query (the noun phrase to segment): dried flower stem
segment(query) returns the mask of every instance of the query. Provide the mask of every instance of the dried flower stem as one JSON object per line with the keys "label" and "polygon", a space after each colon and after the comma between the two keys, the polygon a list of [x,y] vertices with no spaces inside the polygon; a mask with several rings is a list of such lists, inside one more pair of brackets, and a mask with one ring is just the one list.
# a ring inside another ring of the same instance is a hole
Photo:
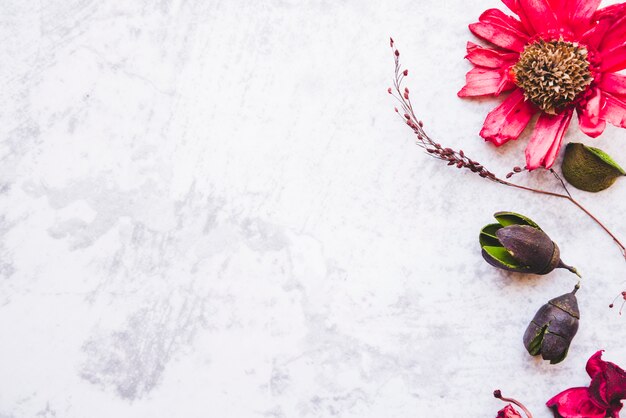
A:
{"label": "dried flower stem", "polygon": [[511,403],[517,406],[524,411],[528,418],[533,418],[532,414],[530,412],[523,404],[516,400],[515,399],[503,397],[500,390],[495,390],[494,393],[494,397],[503,401]]}
{"label": "dried flower stem", "polygon": [[[395,66],[395,76],[393,80],[393,86],[387,90],[399,103],[400,109],[396,106],[395,110],[413,131],[417,137],[417,145],[421,147],[432,157],[447,162],[449,166],[454,165],[458,168],[466,168],[483,178],[499,184],[534,193],[568,200],[580,209],[608,234],[619,248],[626,261],[626,246],[597,218],[571,195],[562,179],[554,170],[550,170],[567,194],[553,192],[521,185],[502,179],[487,169],[481,164],[469,158],[462,150],[458,151],[442,146],[430,138],[423,129],[423,122],[416,117],[411,101],[409,89],[403,86],[402,82],[408,74],[408,70],[402,70],[399,59],[400,54],[398,50],[394,48],[394,41],[390,38],[390,45],[393,51]],[[505,177],[510,178],[513,174],[523,171],[521,168],[517,167]]]}

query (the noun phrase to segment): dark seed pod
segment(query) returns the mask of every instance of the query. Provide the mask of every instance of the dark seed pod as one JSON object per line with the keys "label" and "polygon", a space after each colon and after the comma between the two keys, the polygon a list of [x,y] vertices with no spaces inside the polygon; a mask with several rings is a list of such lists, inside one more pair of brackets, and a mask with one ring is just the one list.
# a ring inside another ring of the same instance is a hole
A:
{"label": "dark seed pod", "polygon": [[557,268],[565,268],[578,275],[577,269],[563,263],[560,258],[560,249],[537,224],[525,216],[510,212],[499,212],[494,215],[499,223],[485,226],[481,231],[479,240],[481,245],[483,258],[490,264],[495,267],[510,271],[543,275],[547,274]]}
{"label": "dark seed pod", "polygon": [[539,309],[527,328],[523,338],[524,345],[531,356],[542,355],[543,360],[549,360],[551,364],[558,364],[566,358],[571,342],[578,331],[580,315],[576,295],[579,285],[573,291],[553,299]]}

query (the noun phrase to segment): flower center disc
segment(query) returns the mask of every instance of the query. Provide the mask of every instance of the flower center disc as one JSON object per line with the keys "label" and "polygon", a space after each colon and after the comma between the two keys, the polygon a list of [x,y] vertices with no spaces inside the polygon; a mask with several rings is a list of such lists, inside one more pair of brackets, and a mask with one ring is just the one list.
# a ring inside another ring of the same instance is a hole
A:
{"label": "flower center disc", "polygon": [[560,40],[547,42],[542,39],[532,44],[526,46],[517,63],[512,69],[517,85],[524,90],[525,97],[548,114],[555,114],[575,101],[578,95],[587,89],[593,79],[590,69],[587,49],[576,44]]}

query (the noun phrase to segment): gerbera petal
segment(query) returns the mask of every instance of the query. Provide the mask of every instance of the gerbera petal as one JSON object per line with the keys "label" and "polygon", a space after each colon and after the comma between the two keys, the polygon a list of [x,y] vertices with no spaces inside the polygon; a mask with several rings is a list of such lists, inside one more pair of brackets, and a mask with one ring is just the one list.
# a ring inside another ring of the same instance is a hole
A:
{"label": "gerbera petal", "polygon": [[608,73],[603,76],[600,84],[600,88],[605,92],[619,95],[626,95],[626,76],[618,74],[612,73]]}
{"label": "gerbera petal", "polygon": [[548,0],[519,0],[520,2],[521,8],[537,33],[547,32],[547,31],[561,28],[563,25],[559,23],[559,20],[557,15],[552,8]]}
{"label": "gerbera petal", "polygon": [[626,3],[621,3],[598,9],[591,20],[597,23],[582,36],[581,41],[591,47],[598,49],[606,34],[614,28],[614,24],[626,15]]}
{"label": "gerbera petal", "polygon": [[516,86],[509,81],[507,77],[499,70],[495,70],[477,67],[469,71],[466,76],[466,84],[458,93],[458,97],[467,97],[491,95],[498,95],[503,91],[512,89]]}
{"label": "gerbera petal", "polygon": [[597,10],[601,0],[570,0],[567,8],[569,11],[569,20],[570,26],[575,32],[580,33],[588,29],[592,17]]}
{"label": "gerbera petal", "polygon": [[534,129],[531,139],[526,148],[526,162],[528,170],[533,170],[542,166],[549,169],[553,164],[555,160],[566,130],[571,120],[573,113],[572,111],[567,111],[561,114],[551,115],[544,113],[541,114]]}
{"label": "gerbera petal", "polygon": [[530,102],[525,100],[523,92],[519,89],[512,92],[510,96],[497,107],[488,114],[480,134],[484,139],[493,143],[497,146],[502,145],[510,140],[518,138],[525,128],[536,111],[535,107]]}
{"label": "gerbera petal", "polygon": [[522,52],[528,40],[528,36],[524,31],[523,27],[520,22],[497,9],[490,9],[483,13],[479,19],[479,22],[475,23],[469,25],[469,29],[477,36],[495,45],[505,49],[518,52]]}
{"label": "gerbera petal", "polygon": [[527,39],[529,36],[525,28],[520,21],[511,16],[506,14],[500,10],[495,8],[491,8],[493,9],[488,9],[484,12],[483,12],[479,18],[479,22],[496,24],[497,25],[514,30],[521,36]]}
{"label": "gerbera petal", "polygon": [[592,138],[598,137],[606,129],[606,121],[600,117],[600,115],[604,101],[601,90],[598,88],[594,88],[591,92],[590,96],[587,100],[585,106],[577,109],[580,130]]}
{"label": "gerbera petal", "polygon": [[557,19],[561,24],[565,26],[569,20],[569,16],[572,9],[570,5],[572,0],[546,0],[550,8],[554,13],[556,15]]}
{"label": "gerbera petal", "polygon": [[613,4],[597,10],[597,11],[594,15],[593,20],[609,19],[617,19],[622,17],[626,12],[626,3],[620,3],[616,4]]}
{"label": "gerbera petal", "polygon": [[581,41],[585,44],[596,49],[598,49],[606,33],[610,28],[612,26],[612,22],[608,19],[604,19],[600,21],[590,29],[585,32],[581,37]]}
{"label": "gerbera petal", "polygon": [[620,19],[615,20],[606,32],[604,37],[598,48],[599,51],[604,51],[618,46],[624,43],[626,34],[626,16],[622,16]]}
{"label": "gerbera petal", "polygon": [[616,72],[622,70],[626,68],[626,43],[621,45],[610,49],[605,50],[601,53],[602,63],[600,68],[602,72]]}
{"label": "gerbera petal", "polygon": [[587,388],[580,387],[565,390],[549,400],[546,405],[554,410],[556,417],[563,418],[605,418],[607,410],[596,405],[591,399]]}
{"label": "gerbera petal", "polygon": [[620,97],[605,93],[606,100],[605,101],[605,105],[603,109],[603,116],[605,120],[614,125],[622,128],[626,128],[626,101]]}
{"label": "gerbera petal", "polygon": [[513,13],[518,14],[519,10],[520,12],[519,0],[501,0],[503,4],[505,4]]}
{"label": "gerbera petal", "polygon": [[474,65],[487,68],[499,68],[511,66],[518,58],[520,54],[514,53],[509,53],[488,48],[483,47],[471,42],[467,42],[467,53],[466,58]]}

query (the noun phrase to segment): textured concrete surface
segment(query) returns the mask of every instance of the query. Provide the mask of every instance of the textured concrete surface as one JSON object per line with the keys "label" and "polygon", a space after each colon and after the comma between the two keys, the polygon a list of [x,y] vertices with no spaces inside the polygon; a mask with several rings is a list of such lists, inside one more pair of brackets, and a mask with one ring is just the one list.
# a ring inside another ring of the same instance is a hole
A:
{"label": "textured concrete surface", "polygon": [[[597,349],[607,349],[605,357],[626,366],[625,320],[606,307],[626,284],[626,264],[609,238],[569,203],[503,188],[425,157],[392,109],[394,104],[386,92],[393,70],[387,37],[393,35],[411,72],[408,81],[428,131],[447,145],[461,149],[502,175],[521,162],[529,131],[518,141],[496,150],[477,137],[483,118],[499,100],[462,101],[455,96],[470,65],[463,60],[468,25],[487,7],[501,7],[495,0],[345,1],[134,1],[68,0],[53,2],[3,0],[0,6],[0,140],[0,418],[53,417],[451,417],[491,417],[501,406],[490,394],[496,388],[527,403],[538,418],[551,416],[543,402],[566,387],[588,384],[584,363]],[[560,245],[564,261],[576,265],[586,275],[579,296],[583,320],[567,361],[554,367],[528,356],[520,342],[526,325],[542,303],[571,289],[577,281],[565,270],[541,278],[502,273],[486,265],[480,257],[476,234],[497,210],[515,210],[534,218]],[[603,194],[575,194],[625,240],[626,183],[625,179]],[[611,127],[599,140],[588,140],[573,126],[566,139],[599,146],[626,165],[625,132]],[[518,180],[548,188],[559,188],[546,173],[533,173]]]}

